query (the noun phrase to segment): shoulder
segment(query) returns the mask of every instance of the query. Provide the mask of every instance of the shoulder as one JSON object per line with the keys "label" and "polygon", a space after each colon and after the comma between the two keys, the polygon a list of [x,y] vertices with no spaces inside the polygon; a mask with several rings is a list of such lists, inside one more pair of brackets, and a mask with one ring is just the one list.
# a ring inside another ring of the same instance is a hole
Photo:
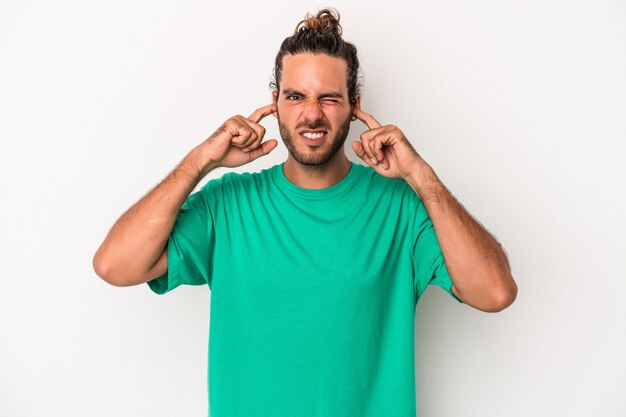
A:
{"label": "shoulder", "polygon": [[360,182],[363,186],[367,187],[369,192],[375,195],[380,194],[396,199],[407,200],[416,204],[420,201],[419,197],[409,185],[407,182],[400,178],[389,178],[379,174],[373,167],[357,164],[355,163]]}
{"label": "shoulder", "polygon": [[198,191],[206,196],[218,194],[239,192],[249,190],[260,187],[267,183],[271,179],[272,170],[275,166],[255,172],[241,172],[229,171],[218,177],[211,179]]}

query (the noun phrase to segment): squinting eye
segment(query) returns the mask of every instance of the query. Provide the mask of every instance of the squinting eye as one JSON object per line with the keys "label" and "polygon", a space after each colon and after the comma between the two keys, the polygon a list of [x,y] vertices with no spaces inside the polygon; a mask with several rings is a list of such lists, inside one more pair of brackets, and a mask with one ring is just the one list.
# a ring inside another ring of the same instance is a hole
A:
{"label": "squinting eye", "polygon": [[294,100],[290,100],[294,97],[298,98],[301,96],[294,95],[290,95],[292,96],[288,96],[287,99],[291,101],[295,101]]}

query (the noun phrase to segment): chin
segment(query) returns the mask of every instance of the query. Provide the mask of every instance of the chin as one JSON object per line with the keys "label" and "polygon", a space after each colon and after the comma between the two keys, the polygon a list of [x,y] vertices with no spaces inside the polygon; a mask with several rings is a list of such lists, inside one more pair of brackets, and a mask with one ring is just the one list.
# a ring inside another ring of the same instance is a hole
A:
{"label": "chin", "polygon": [[[349,117],[344,123],[339,126],[339,130],[335,131],[321,127],[317,129],[308,129],[304,128],[297,131],[291,131],[278,117],[279,131],[284,143],[293,159],[303,165],[310,166],[319,166],[324,165],[331,161],[342,148],[348,135],[351,121]],[[313,136],[308,139],[301,133],[312,130],[322,130],[325,132],[321,138],[317,135]]]}

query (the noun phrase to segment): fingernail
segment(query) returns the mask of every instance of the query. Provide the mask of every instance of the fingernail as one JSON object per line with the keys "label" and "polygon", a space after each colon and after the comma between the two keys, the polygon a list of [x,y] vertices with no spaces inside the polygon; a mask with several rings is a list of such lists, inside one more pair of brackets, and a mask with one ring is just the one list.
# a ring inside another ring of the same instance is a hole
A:
{"label": "fingernail", "polygon": [[378,162],[375,158],[371,157],[370,159],[372,163],[372,164],[376,165]]}
{"label": "fingernail", "polygon": [[250,148],[244,148],[243,151],[245,152],[249,152],[250,150]]}

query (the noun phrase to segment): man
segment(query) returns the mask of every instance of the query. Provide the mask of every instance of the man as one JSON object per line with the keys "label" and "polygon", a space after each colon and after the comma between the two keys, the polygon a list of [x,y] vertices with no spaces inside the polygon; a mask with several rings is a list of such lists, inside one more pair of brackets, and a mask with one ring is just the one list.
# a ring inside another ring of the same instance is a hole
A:
{"label": "man", "polygon": [[[342,39],[338,13],[325,9],[299,23],[293,36],[285,39],[276,58],[272,103],[253,112],[249,117],[232,116],[216,132],[190,152],[171,173],[118,220],[95,255],[94,267],[99,276],[115,286],[146,284],[159,295],[185,284],[211,287],[211,317],[209,359],[209,397],[213,416],[415,416],[414,355],[414,316],[416,303],[427,285],[439,285],[459,301],[484,311],[501,311],[514,301],[517,290],[505,254],[497,241],[474,220],[448,192],[429,165],[418,155],[400,129],[392,125],[381,126],[373,116],[361,110],[356,48]],[[278,145],[276,140],[263,141],[265,130],[258,122],[272,113],[290,155],[286,161],[257,173],[228,173],[207,183],[199,192],[188,195],[206,174],[219,167],[237,167],[267,154]],[[370,128],[351,147],[368,166],[351,163],[342,149],[352,122],[358,119]]]}

